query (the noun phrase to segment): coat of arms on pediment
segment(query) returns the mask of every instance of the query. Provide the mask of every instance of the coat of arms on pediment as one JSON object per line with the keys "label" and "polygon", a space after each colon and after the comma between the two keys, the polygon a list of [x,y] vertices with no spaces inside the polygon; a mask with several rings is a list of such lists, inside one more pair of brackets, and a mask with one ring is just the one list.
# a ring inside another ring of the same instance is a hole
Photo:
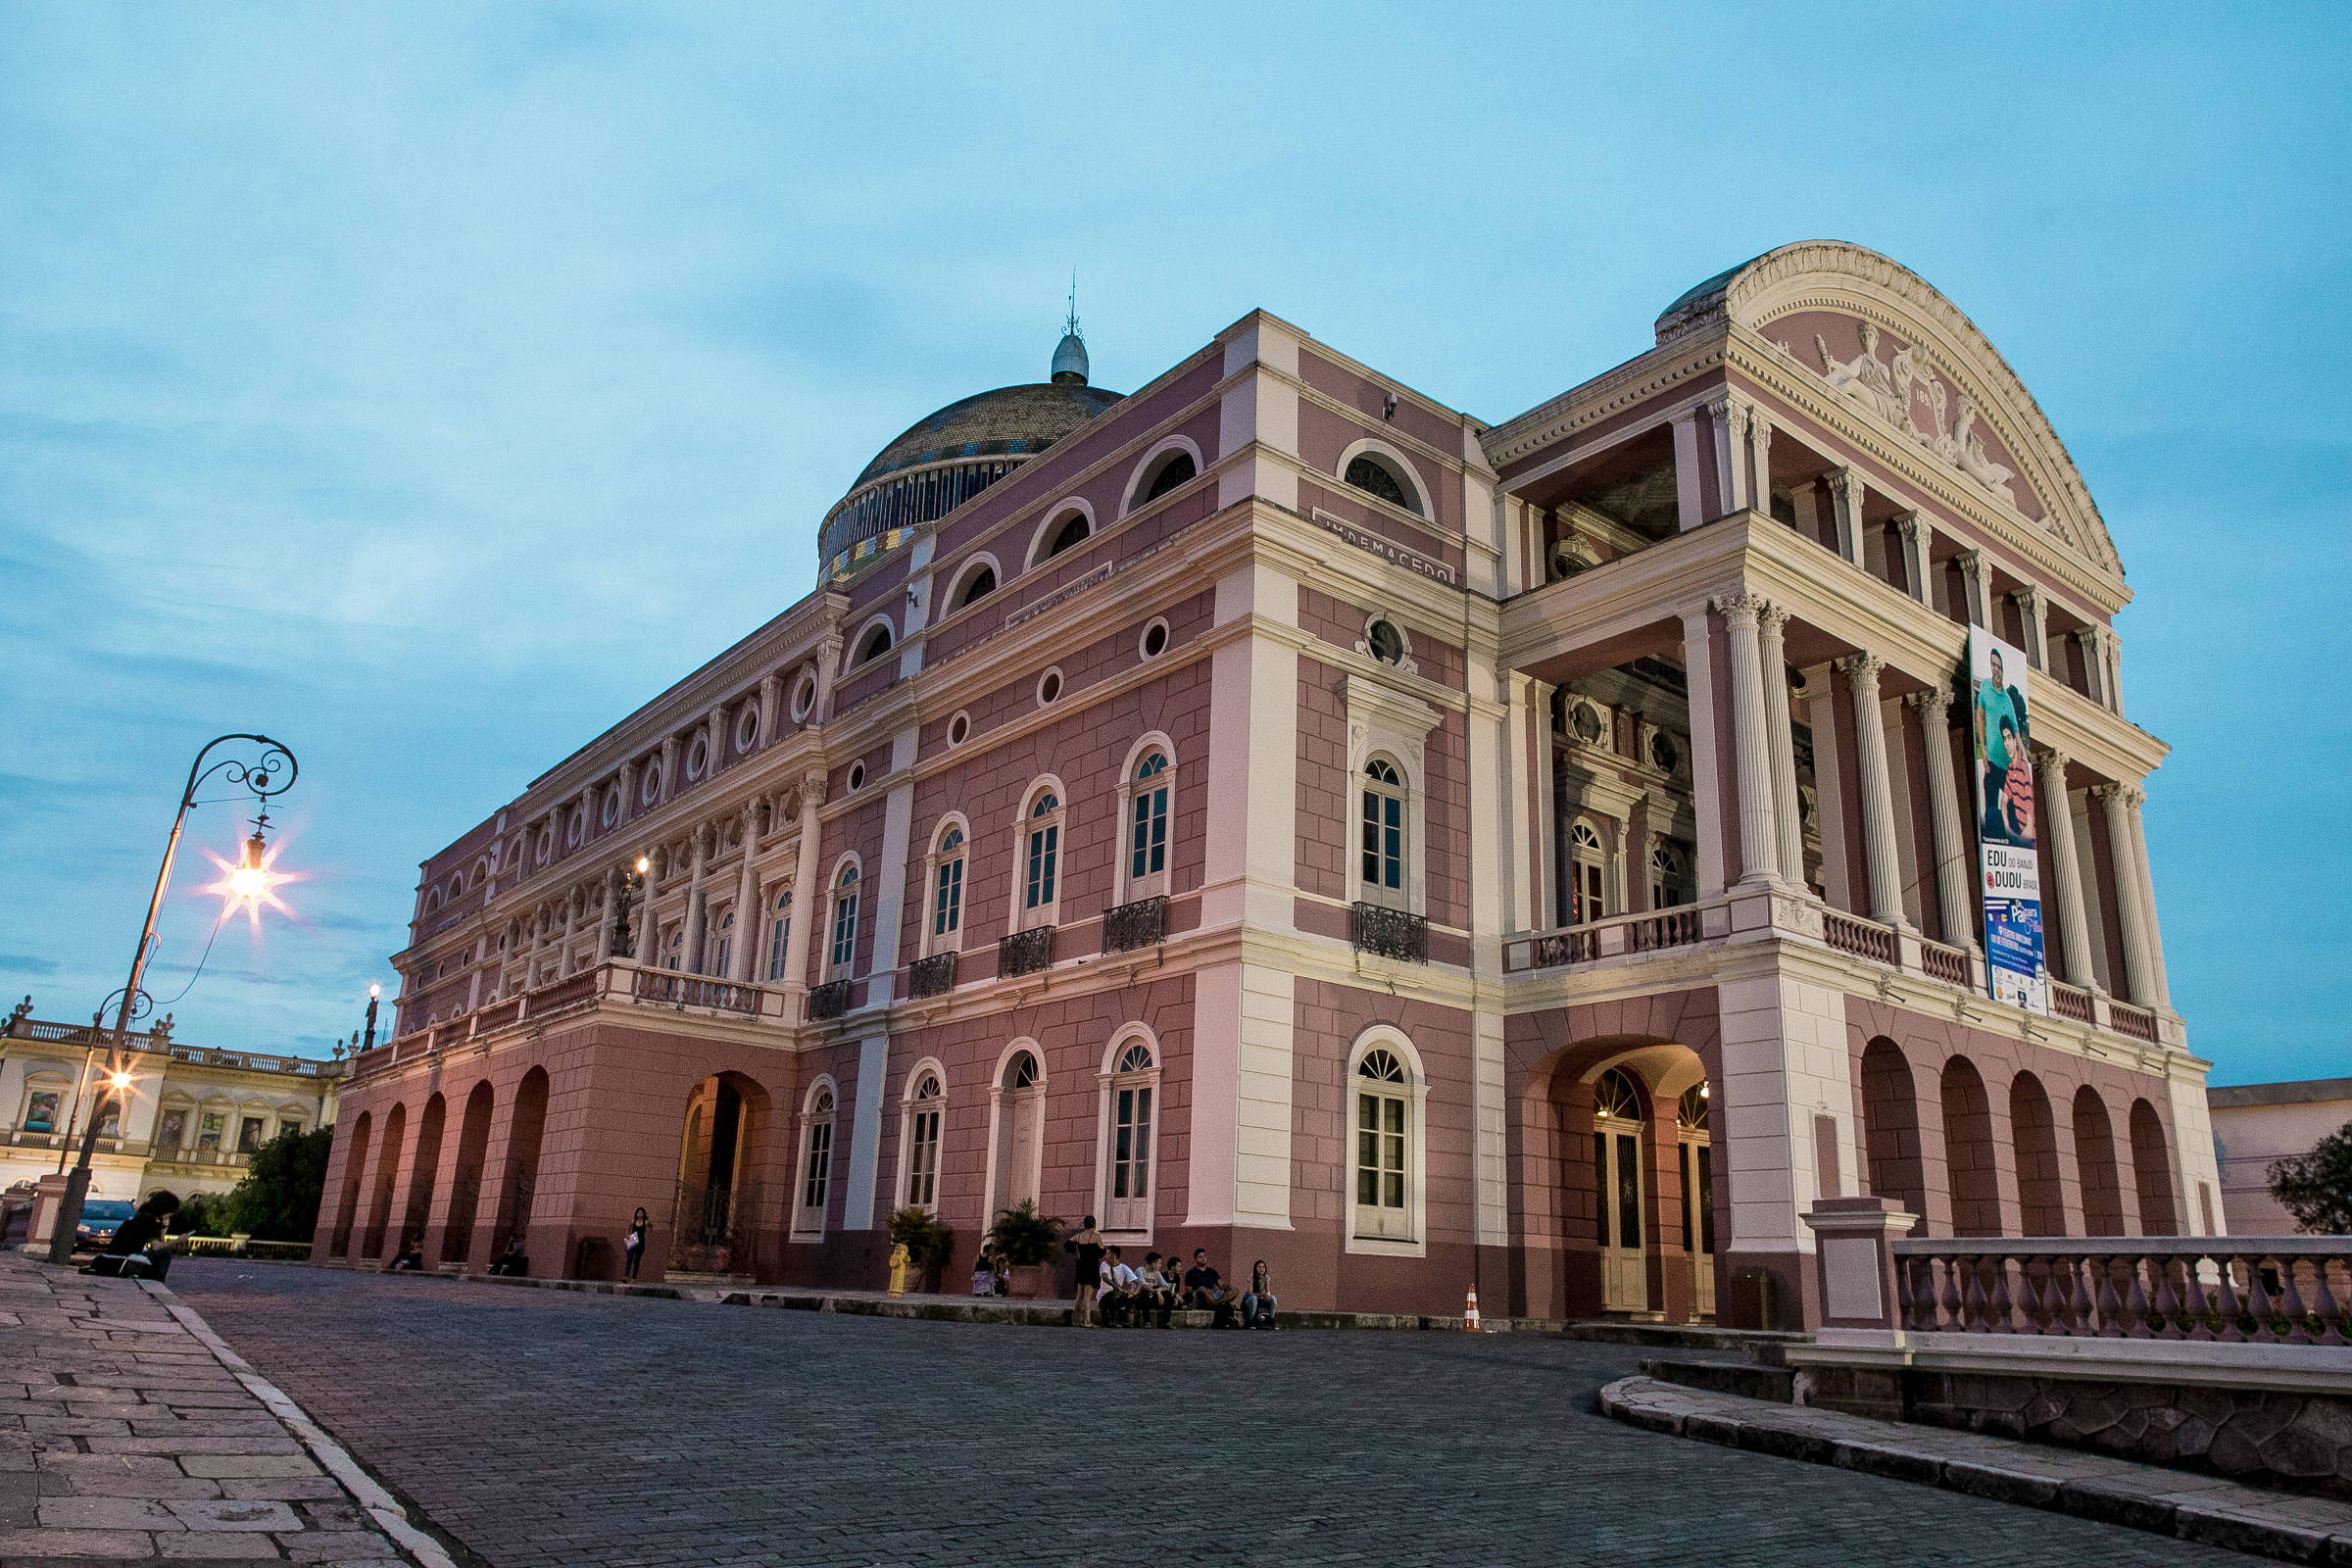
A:
{"label": "coat of arms on pediment", "polygon": [[[1952,392],[1916,345],[1897,348],[1889,360],[1879,356],[1879,331],[1872,322],[1860,322],[1861,352],[1850,361],[1838,359],[1818,331],[1813,339],[1822,377],[1831,388],[1912,438],[1948,465],[1969,475],[2016,509],[2018,504],[2012,480],[2016,471],[1993,461],[1977,427],[1981,412],[1970,397]],[[1804,360],[1786,342],[1780,346],[1801,364]]]}

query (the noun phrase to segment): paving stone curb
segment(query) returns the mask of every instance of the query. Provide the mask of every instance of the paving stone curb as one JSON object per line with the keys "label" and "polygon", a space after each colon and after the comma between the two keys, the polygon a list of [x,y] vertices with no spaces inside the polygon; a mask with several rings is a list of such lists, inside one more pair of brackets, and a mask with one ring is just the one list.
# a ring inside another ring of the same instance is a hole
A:
{"label": "paving stone curb", "polygon": [[141,1280],[138,1288],[163,1302],[168,1312],[261,1402],[321,1464],[393,1541],[422,1568],[459,1568],[440,1541],[418,1527],[412,1519],[408,1509],[368,1474],[345,1448],[307,1415],[297,1402],[264,1377],[217,1334],[193,1308],[180,1304],[167,1285]]}
{"label": "paving stone curb", "polygon": [[1967,1432],[1880,1421],[1844,1413],[1765,1401],[1635,1376],[1607,1384],[1598,1395],[1602,1412],[1633,1427],[2027,1505],[2288,1562],[2352,1567],[2352,1504],[2263,1490],[2221,1479]]}

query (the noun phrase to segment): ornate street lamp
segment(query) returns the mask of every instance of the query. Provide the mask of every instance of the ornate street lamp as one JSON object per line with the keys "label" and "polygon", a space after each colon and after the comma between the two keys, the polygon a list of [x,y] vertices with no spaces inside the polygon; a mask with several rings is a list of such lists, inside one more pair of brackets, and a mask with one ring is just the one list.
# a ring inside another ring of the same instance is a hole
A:
{"label": "ornate street lamp", "polygon": [[[244,900],[258,913],[258,902],[268,898],[271,875],[267,866],[264,837],[269,802],[292,786],[299,768],[291,750],[265,735],[236,733],[216,737],[197,753],[178,806],[107,1049],[106,1084],[120,1106],[132,1082],[125,1054],[128,1026],[142,993],[140,984],[153,942],[156,923],[170,881],[187,813],[196,806],[196,789],[215,774],[249,791],[261,808],[240,863],[228,873],[227,890],[232,900]],[[87,1122],[51,1235],[49,1262],[69,1263],[89,1184],[94,1153],[108,1102],[102,1094]],[[228,758],[207,764],[213,749],[240,740],[263,748],[255,760]]]}

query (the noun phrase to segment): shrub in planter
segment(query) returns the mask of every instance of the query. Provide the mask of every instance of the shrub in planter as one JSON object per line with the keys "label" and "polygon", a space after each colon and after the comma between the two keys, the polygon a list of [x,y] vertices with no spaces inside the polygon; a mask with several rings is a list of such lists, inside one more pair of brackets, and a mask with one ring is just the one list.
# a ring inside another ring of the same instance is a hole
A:
{"label": "shrub in planter", "polygon": [[1026,1200],[1001,1211],[987,1234],[988,1245],[1010,1265],[1010,1295],[1032,1300],[1044,1295],[1044,1278],[1056,1253],[1064,1222],[1057,1216],[1040,1216],[1033,1200]]}
{"label": "shrub in planter", "polygon": [[888,1228],[892,1241],[907,1247],[909,1273],[918,1277],[922,1292],[935,1294],[941,1289],[941,1279],[954,1238],[954,1229],[920,1207],[908,1206],[892,1213]]}

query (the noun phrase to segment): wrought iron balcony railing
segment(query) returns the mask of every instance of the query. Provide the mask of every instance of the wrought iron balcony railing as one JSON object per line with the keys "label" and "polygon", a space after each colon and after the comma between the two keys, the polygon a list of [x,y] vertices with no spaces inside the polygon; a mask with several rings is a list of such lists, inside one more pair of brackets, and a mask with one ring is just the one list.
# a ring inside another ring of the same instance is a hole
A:
{"label": "wrought iron balcony railing", "polygon": [[1112,907],[1103,916],[1103,952],[1112,953],[1152,946],[1163,940],[1165,935],[1167,899],[1163,896],[1154,896]]}
{"label": "wrought iron balcony railing", "polygon": [[1428,962],[1428,921],[1423,915],[1359,902],[1351,906],[1349,923],[1351,945],[1358,951],[1403,961]]}
{"label": "wrought iron balcony railing", "polygon": [[811,989],[808,994],[808,1007],[809,1019],[821,1021],[841,1017],[849,1008],[853,981],[845,978],[826,983]]}
{"label": "wrought iron balcony railing", "polygon": [[1011,934],[1000,940],[999,953],[999,975],[1008,977],[1044,970],[1051,963],[1054,928],[1049,925]]}
{"label": "wrought iron balcony railing", "polygon": [[909,967],[908,994],[911,998],[926,998],[946,994],[955,988],[958,955],[952,951],[932,955],[917,960]]}

